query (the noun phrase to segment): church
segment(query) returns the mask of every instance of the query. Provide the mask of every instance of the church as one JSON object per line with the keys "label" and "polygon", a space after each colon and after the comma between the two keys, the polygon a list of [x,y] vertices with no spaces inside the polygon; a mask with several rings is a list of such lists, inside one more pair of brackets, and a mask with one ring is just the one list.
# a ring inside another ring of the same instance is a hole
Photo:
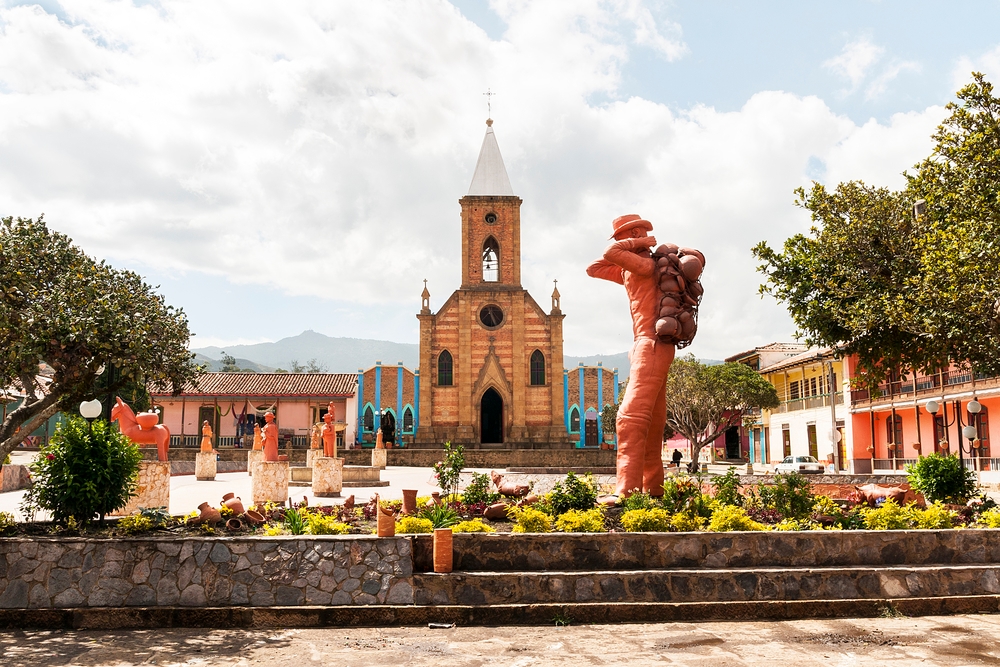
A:
{"label": "church", "polygon": [[617,371],[604,368],[563,370],[563,320],[558,289],[554,288],[547,311],[521,285],[520,226],[521,199],[513,192],[492,125],[489,119],[469,191],[459,201],[461,212],[461,284],[435,313],[430,309],[430,295],[425,282],[419,319],[419,370],[376,366],[359,372],[358,443],[368,443],[377,425],[399,427],[399,438],[415,447],[437,447],[446,440],[474,448],[552,448],[596,446],[606,438],[589,427],[603,406],[617,402]]}

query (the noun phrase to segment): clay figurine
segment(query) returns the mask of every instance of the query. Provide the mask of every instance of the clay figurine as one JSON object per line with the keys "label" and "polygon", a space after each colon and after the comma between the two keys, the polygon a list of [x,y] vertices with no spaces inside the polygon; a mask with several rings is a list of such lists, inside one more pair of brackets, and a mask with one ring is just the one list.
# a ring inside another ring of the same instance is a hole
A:
{"label": "clay figurine", "polygon": [[503,476],[495,471],[491,471],[491,478],[499,493],[504,496],[520,498],[528,495],[530,488],[528,485],[520,484],[520,485],[513,482],[503,482]]}
{"label": "clay figurine", "polygon": [[312,426],[311,433],[310,447],[312,450],[316,450],[320,448],[320,435],[322,424],[317,423]]}
{"label": "clay figurine", "polygon": [[703,292],[699,278],[704,266],[704,256],[698,251],[666,244],[651,252],[656,243],[650,222],[633,213],[613,220],[613,242],[601,258],[587,267],[587,275],[624,285],[628,296],[633,325],[634,343],[630,353],[630,379],[618,413],[616,425],[618,440],[616,496],[603,497],[602,502],[612,503],[637,491],[660,497],[663,492],[662,434],[666,420],[665,385],[676,347],[689,345],[697,330],[697,308]]}
{"label": "clay figurine", "polygon": [[375,449],[385,449],[383,439],[382,430],[383,429],[379,428],[376,433],[376,440]]}
{"label": "clay figurine", "polygon": [[331,405],[329,410],[324,416],[324,423],[322,427],[322,437],[324,456],[334,458],[336,457],[336,428],[334,422],[334,416]]}
{"label": "clay figurine", "polygon": [[259,424],[255,424],[254,429],[254,437],[252,449],[258,451],[262,450],[262,432],[261,428]]}
{"label": "clay figurine", "polygon": [[170,431],[164,424],[158,424],[158,414],[151,412],[141,413],[137,416],[132,410],[121,398],[117,396],[116,403],[111,412],[111,422],[118,421],[120,431],[135,444],[155,444],[157,448],[158,461],[167,461],[170,441]]}
{"label": "clay figurine", "polygon": [[265,415],[265,425],[262,430],[263,440],[263,452],[264,450],[263,460],[268,462],[279,461],[280,459],[278,452],[278,428],[274,422],[275,418],[273,413],[267,412]]}
{"label": "clay figurine", "polygon": [[208,453],[213,451],[212,439],[213,435],[212,429],[208,420],[204,420],[202,428],[202,432],[203,436],[200,447],[200,451],[203,452]]}

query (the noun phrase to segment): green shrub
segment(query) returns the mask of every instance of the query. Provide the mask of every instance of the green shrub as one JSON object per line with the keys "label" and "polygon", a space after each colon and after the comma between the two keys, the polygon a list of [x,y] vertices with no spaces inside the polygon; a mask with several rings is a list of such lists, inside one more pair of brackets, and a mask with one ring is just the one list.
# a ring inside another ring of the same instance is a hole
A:
{"label": "green shrub", "polygon": [[496,531],[490,526],[486,524],[479,518],[461,522],[451,527],[454,533],[492,533]]}
{"label": "green shrub", "polygon": [[0,512],[0,535],[13,534],[16,530],[16,522],[15,518],[12,514],[5,512]]}
{"label": "green shrub", "polygon": [[689,511],[701,505],[701,479],[683,475],[675,475],[667,478],[663,484],[664,492],[661,501],[665,510],[672,514],[685,511]]}
{"label": "green shrub", "polygon": [[475,504],[484,504],[488,505],[496,502],[500,499],[501,495],[492,491],[492,482],[488,474],[472,472],[472,480],[465,490],[462,495],[462,502],[468,505]]}
{"label": "green shrub", "polygon": [[447,507],[443,505],[432,505],[423,509],[418,512],[417,516],[429,520],[434,528],[445,528],[453,526],[460,522],[461,518],[456,510]]}
{"label": "green shrub", "polygon": [[816,500],[811,491],[811,484],[804,476],[795,472],[775,475],[775,483],[769,499],[772,508],[784,517],[798,519],[808,517],[811,513]]}
{"label": "green shrub", "polygon": [[290,508],[285,511],[283,523],[285,529],[292,535],[301,535],[305,533],[306,527],[305,517],[308,517],[308,511],[304,510],[300,513],[298,510]]}
{"label": "green shrub", "polygon": [[671,525],[675,532],[695,532],[701,530],[708,521],[705,517],[688,512],[681,512],[671,516]]}
{"label": "green shrub", "polygon": [[558,516],[555,526],[557,531],[569,533],[595,533],[604,531],[604,511],[600,508],[594,508],[587,510],[570,510]]}
{"label": "green shrub", "polygon": [[330,515],[326,515],[320,512],[305,513],[306,533],[314,535],[348,534],[348,525],[337,520],[335,516]]}
{"label": "green shrub", "polygon": [[741,484],[737,473],[735,467],[730,467],[725,475],[716,478],[713,484],[715,491],[715,499],[721,505],[743,506],[743,497],[740,492]]}
{"label": "green shrub", "polygon": [[627,510],[621,514],[620,522],[625,531],[630,532],[668,532],[671,527],[671,517],[666,510],[655,508],[640,508]]}
{"label": "green shrub", "polygon": [[553,524],[551,516],[533,507],[523,507],[511,506],[508,510],[508,515],[516,524],[511,531],[521,533],[545,533],[552,532]]}
{"label": "green shrub", "polygon": [[939,454],[920,457],[915,464],[908,464],[906,468],[909,484],[931,502],[940,501],[962,504],[977,493],[978,489],[975,474],[970,470],[964,468],[956,455],[943,456]]}
{"label": "green shrub", "polygon": [[979,520],[982,525],[988,528],[1000,528],[1000,508],[992,508],[981,513]]}
{"label": "green shrub", "polygon": [[66,422],[58,424],[54,435],[31,466],[33,485],[25,495],[24,506],[28,511],[43,510],[49,511],[56,522],[63,523],[71,516],[81,523],[88,523],[98,516],[102,521],[104,516],[124,506],[135,493],[139,466],[142,456],[137,447],[115,427],[102,420],[93,421],[92,427],[82,418],[69,416]]}
{"label": "green shrub", "polygon": [[120,518],[117,524],[117,529],[126,534],[135,534],[149,531],[154,528],[154,523],[150,518],[139,514],[135,514]]}
{"label": "green shrub", "polygon": [[554,515],[560,515],[570,510],[588,510],[593,508],[596,502],[597,494],[597,489],[589,475],[582,477],[577,476],[573,472],[569,472],[564,480],[557,482],[548,496]]}
{"label": "green shrub", "polygon": [[912,514],[910,507],[902,507],[891,499],[887,499],[879,508],[863,508],[861,512],[865,527],[870,530],[903,530],[911,528]]}
{"label": "green shrub", "polygon": [[649,494],[642,492],[636,492],[626,498],[619,499],[619,506],[626,512],[634,510],[647,509],[652,509],[657,507],[657,503]]}
{"label": "green shrub", "polygon": [[913,519],[915,523],[915,527],[921,529],[949,529],[954,528],[955,520],[958,515],[955,511],[951,510],[938,500],[922,510],[913,507]]}
{"label": "green shrub", "polygon": [[733,505],[723,505],[715,510],[708,525],[709,530],[715,532],[744,531],[760,531],[767,530],[767,526],[751,519],[743,508]]}
{"label": "green shrub", "polygon": [[404,516],[396,523],[395,532],[401,534],[423,534],[432,533],[434,529],[432,522],[428,519],[415,516]]}
{"label": "green shrub", "polygon": [[454,445],[449,441],[444,444],[444,460],[434,463],[433,468],[438,485],[442,491],[443,495],[447,497],[457,493],[462,469],[465,464],[463,445]]}

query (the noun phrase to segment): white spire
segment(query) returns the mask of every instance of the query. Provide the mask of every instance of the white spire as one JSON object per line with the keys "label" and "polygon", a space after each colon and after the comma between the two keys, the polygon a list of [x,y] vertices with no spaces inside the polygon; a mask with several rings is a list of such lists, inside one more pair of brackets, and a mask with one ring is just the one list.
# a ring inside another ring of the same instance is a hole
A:
{"label": "white spire", "polygon": [[487,128],[468,195],[477,196],[514,196],[513,192],[492,127],[492,119],[487,119]]}

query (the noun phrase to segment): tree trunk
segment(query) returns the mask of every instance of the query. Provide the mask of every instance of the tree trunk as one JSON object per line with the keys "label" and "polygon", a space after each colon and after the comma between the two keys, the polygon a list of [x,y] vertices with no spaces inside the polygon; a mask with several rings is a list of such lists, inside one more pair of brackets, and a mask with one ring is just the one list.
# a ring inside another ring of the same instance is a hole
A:
{"label": "tree trunk", "polygon": [[10,413],[0,426],[0,460],[2,460],[27,438],[30,434],[47,420],[58,412],[60,408],[58,395],[50,394],[30,404],[25,403]]}

